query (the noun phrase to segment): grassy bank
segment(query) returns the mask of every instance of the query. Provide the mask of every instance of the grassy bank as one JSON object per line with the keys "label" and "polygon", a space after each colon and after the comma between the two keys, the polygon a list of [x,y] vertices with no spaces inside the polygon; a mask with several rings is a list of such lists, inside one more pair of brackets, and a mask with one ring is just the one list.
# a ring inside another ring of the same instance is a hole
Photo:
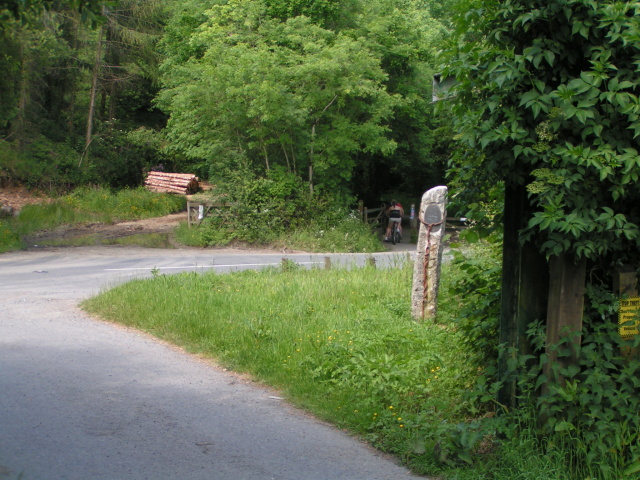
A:
{"label": "grassy bank", "polygon": [[[415,323],[409,315],[412,268],[408,263],[386,271],[370,267],[342,270],[305,270],[289,261],[278,268],[229,274],[187,273],[134,281],[85,301],[82,308],[106,319],[142,330],[193,352],[217,360],[221,365],[278,388],[289,401],[395,455],[415,472],[449,480],[565,480],[576,480],[567,464],[572,451],[538,438],[532,414],[494,416],[492,407],[495,396],[487,384],[480,395],[469,394],[477,390],[480,369],[458,318],[475,296],[457,294],[455,286],[469,278],[469,269],[452,261],[443,265],[439,322]],[[486,272],[499,261],[491,254],[479,253],[475,265]]]}
{"label": "grassy bank", "polygon": [[[56,246],[133,245],[151,248],[170,248],[175,244],[204,248],[251,244],[258,247],[285,248],[314,252],[377,252],[385,249],[377,235],[352,212],[343,209],[326,215],[332,218],[319,217],[292,228],[284,228],[282,222],[270,226],[250,223],[240,228],[229,223],[226,218],[214,215],[197,228],[189,228],[185,221],[171,233],[138,235],[125,238],[100,238],[94,234],[79,235],[72,238],[58,238],[39,241],[39,245]],[[72,226],[85,223],[112,223],[164,216],[185,209],[186,200],[180,196],[152,193],[142,188],[113,192],[100,188],[82,188],[68,195],[38,204],[24,206],[18,217],[0,219],[0,253],[24,247],[23,237],[39,231],[54,229],[62,225]],[[249,236],[239,234],[242,228],[253,233]]]}
{"label": "grassy bank", "polygon": [[[182,197],[154,193],[141,188],[114,192],[101,188],[81,188],[70,194],[40,204],[26,205],[20,212],[18,217],[0,219],[0,253],[21,248],[23,247],[22,237],[38,231],[52,229],[64,225],[74,225],[88,222],[107,223],[157,217],[181,211],[185,208],[186,200]],[[88,245],[93,244],[91,239],[85,239]],[[84,243],[73,243],[73,245],[79,245]]]}
{"label": "grassy bank", "polygon": [[459,391],[472,381],[473,375],[454,329],[432,323],[416,324],[409,316],[411,269],[410,265],[382,272],[371,267],[351,270],[304,270],[290,264],[285,268],[220,275],[187,273],[131,282],[84,302],[84,309],[108,319],[143,330],[194,352],[214,358],[227,368],[249,373],[259,380],[280,389],[292,402],[337,425],[357,433],[381,449],[395,454],[419,471],[434,471],[433,453],[442,419],[461,420],[465,410]]}

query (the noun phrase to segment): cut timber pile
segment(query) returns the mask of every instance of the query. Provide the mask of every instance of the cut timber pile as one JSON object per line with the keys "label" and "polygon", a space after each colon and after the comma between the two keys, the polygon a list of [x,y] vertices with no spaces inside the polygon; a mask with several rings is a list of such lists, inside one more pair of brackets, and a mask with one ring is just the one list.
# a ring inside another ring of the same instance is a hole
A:
{"label": "cut timber pile", "polygon": [[155,171],[151,171],[148,175],[145,181],[145,185],[149,190],[161,193],[189,194],[197,191],[199,187],[199,178],[192,174],[174,173],[168,173]]}

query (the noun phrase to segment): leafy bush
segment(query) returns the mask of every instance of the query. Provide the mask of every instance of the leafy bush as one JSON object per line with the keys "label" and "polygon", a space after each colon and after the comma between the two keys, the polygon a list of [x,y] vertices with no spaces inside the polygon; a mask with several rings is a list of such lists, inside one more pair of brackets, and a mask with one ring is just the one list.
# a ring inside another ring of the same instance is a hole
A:
{"label": "leafy bush", "polygon": [[0,141],[0,165],[0,180],[6,183],[23,185],[29,188],[44,190],[56,193],[67,190],[72,186],[84,183],[86,179],[84,173],[78,166],[80,155],[71,147],[64,143],[55,143],[45,137],[40,136],[20,148],[18,146],[5,141]]}
{"label": "leafy bush", "polygon": [[[617,313],[618,305],[617,299],[601,285],[589,284],[587,288],[587,302],[582,341],[577,364],[564,367],[559,363],[550,366],[556,380],[548,382],[544,370],[547,357],[543,355],[539,369],[537,386],[546,386],[538,400],[541,423],[540,433],[574,455],[568,460],[577,479],[586,478],[610,479],[635,478],[640,470],[640,416],[640,379],[637,374],[640,364],[636,357],[624,353],[637,351],[640,347],[640,338],[624,339],[618,333]],[[557,350],[560,362],[570,353],[568,337],[562,344],[550,347]],[[540,331],[533,326],[531,332]]]}
{"label": "leafy bush", "polygon": [[498,357],[498,348],[501,287],[500,283],[502,270],[500,244],[489,238],[484,241],[475,243],[466,243],[463,248],[460,243],[452,243],[453,268],[449,277],[443,279],[443,287],[448,290],[449,303],[439,306],[440,315],[457,326],[464,334],[463,339],[471,351],[476,353],[475,363],[479,366],[491,365]]}
{"label": "leafy bush", "polygon": [[[637,478],[640,467],[640,419],[637,414],[640,407],[640,380],[637,375],[640,363],[636,358],[624,353],[640,351],[640,338],[622,339],[618,332],[617,314],[618,304],[616,297],[609,292],[607,286],[592,283],[587,285],[587,298],[581,344],[577,363],[564,367],[561,361],[572,353],[569,343],[573,340],[568,336],[558,345],[546,345],[545,325],[540,321],[530,325],[528,334],[539,362],[532,362],[534,356],[519,356],[514,352],[501,352],[511,359],[505,377],[518,373],[519,407],[511,411],[503,409],[497,416],[494,400],[503,378],[496,378],[495,362],[487,362],[467,396],[470,413],[475,411],[474,420],[463,424],[441,428],[439,439],[440,460],[450,465],[459,463],[471,465],[480,459],[475,454],[486,445],[487,438],[501,458],[506,451],[510,456],[519,451],[526,456],[533,450],[555,474],[548,477],[572,480],[595,479],[612,480]],[[466,328],[467,343],[491,346],[479,335],[480,329]],[[548,366],[547,349],[557,350],[559,362]],[[523,437],[528,439],[526,453],[515,441]],[[486,456],[482,461],[484,470],[495,462]],[[497,465],[504,461],[495,459]]]}
{"label": "leafy bush", "polygon": [[271,169],[265,177],[259,177],[247,171],[234,171],[223,177],[215,192],[218,200],[230,203],[230,207],[216,210],[215,214],[206,218],[196,232],[181,228],[177,237],[189,245],[210,246],[222,246],[237,242],[301,249],[312,251],[368,252],[380,250],[381,244],[368,228],[338,200],[309,195],[309,186],[299,177],[279,167]]}

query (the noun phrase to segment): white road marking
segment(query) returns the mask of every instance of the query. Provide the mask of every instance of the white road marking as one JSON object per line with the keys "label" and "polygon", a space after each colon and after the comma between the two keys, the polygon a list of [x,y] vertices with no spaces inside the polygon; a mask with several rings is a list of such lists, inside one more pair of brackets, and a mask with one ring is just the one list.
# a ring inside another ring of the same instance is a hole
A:
{"label": "white road marking", "polygon": [[[241,267],[270,266],[281,265],[281,262],[276,262],[274,263],[263,263],[241,264],[226,264],[204,265],[190,265],[184,266],[162,267],[141,267],[119,268],[118,269],[112,268],[105,269],[105,271],[123,271],[146,270],[188,269],[191,268],[218,268]],[[296,264],[303,265],[308,265],[319,264],[322,262],[295,262]]]}

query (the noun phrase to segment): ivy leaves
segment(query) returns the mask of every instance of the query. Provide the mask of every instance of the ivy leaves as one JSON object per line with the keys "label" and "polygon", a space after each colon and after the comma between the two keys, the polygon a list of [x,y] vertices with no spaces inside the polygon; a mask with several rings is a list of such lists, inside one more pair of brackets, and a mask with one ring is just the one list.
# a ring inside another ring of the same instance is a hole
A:
{"label": "ivy leaves", "polygon": [[539,238],[542,250],[548,255],[570,252],[590,258],[639,246],[640,213],[635,206],[640,198],[640,191],[636,185],[640,172],[638,137],[640,133],[640,15],[640,5],[635,2],[604,3],[587,0],[557,0],[533,7],[521,0],[508,0],[497,4],[486,4],[482,15],[466,15],[469,22],[465,37],[466,45],[451,49],[448,72],[458,78],[457,95],[453,108],[460,137],[466,147],[454,162],[455,168],[465,162],[473,171],[484,170],[478,178],[496,177],[510,183],[527,185],[533,210],[524,238]]}

